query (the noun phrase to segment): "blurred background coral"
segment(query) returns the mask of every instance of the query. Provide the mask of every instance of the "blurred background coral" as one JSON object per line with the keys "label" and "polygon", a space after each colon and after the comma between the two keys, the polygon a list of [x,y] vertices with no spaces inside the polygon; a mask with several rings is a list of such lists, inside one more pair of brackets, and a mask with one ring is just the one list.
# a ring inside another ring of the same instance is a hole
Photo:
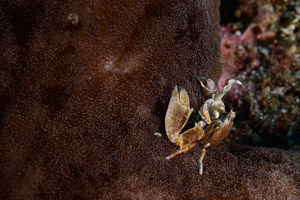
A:
{"label": "blurred background coral", "polygon": [[299,119],[300,92],[300,1],[284,0],[230,0],[221,2],[221,33],[222,39],[221,46],[223,69],[223,73],[219,82],[219,88],[223,87],[226,81],[230,78],[235,78],[242,81],[246,88],[234,87],[227,97],[227,103],[231,105],[238,113],[235,122],[234,127],[227,141],[236,142],[243,144],[258,146],[263,146],[299,150],[300,138],[300,117]]}

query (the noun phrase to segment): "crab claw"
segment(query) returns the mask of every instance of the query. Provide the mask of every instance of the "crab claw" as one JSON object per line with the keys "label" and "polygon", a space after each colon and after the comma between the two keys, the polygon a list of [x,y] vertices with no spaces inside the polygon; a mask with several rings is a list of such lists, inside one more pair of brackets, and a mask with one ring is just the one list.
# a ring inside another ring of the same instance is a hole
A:
{"label": "crab claw", "polygon": [[204,82],[198,79],[202,87],[202,91],[203,93],[206,97],[210,96],[215,93],[217,92],[217,87],[216,89],[215,84],[213,80],[212,79],[208,79],[204,81]]}
{"label": "crab claw", "polygon": [[[199,113],[202,119],[202,120],[208,124],[212,123],[211,122],[210,114],[209,113],[210,105],[211,103],[207,100],[200,108]],[[212,98],[211,100],[213,100]]]}
{"label": "crab claw", "polygon": [[236,115],[234,114],[236,113],[231,110],[225,117],[223,121],[219,120],[214,121],[212,124],[208,125],[205,129],[205,136],[201,142],[203,144],[208,143],[212,146],[219,144],[225,137],[227,137],[232,128],[233,124],[233,121]]}
{"label": "crab claw", "polygon": [[176,139],[188,120],[193,110],[193,109],[190,108],[190,104],[188,95],[185,89],[176,87],[175,85],[168,107],[165,119],[166,132],[170,140],[174,143],[175,143],[175,139]]}

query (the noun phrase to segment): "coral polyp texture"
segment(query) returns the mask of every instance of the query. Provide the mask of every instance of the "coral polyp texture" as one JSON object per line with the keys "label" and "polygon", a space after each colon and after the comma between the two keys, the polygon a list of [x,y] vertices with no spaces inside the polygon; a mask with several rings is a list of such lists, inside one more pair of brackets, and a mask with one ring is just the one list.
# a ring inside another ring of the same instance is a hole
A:
{"label": "coral polyp texture", "polygon": [[180,85],[188,91],[191,107],[200,108],[201,90],[197,78],[218,80],[220,73],[219,1],[192,0],[143,1],[139,0],[117,1],[92,0],[86,1],[31,0],[0,1],[0,81],[0,199],[296,199],[299,194],[299,153],[291,151],[223,144],[211,148],[205,158],[204,174],[200,176],[194,160],[199,154],[199,149],[193,148],[183,156],[177,156],[167,162],[164,155],[177,149],[168,139],[157,138],[153,133],[164,128],[164,119],[171,93],[175,85]]}

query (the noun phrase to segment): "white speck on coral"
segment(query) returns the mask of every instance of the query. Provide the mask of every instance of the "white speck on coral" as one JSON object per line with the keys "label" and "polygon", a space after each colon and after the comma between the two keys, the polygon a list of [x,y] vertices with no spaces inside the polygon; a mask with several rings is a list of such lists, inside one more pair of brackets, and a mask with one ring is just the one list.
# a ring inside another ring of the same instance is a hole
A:
{"label": "white speck on coral", "polygon": [[114,62],[112,61],[111,61],[103,67],[107,70],[111,70],[114,66]]}
{"label": "white speck on coral", "polygon": [[79,21],[79,18],[77,14],[75,13],[70,13],[68,16],[68,21],[70,21],[73,25],[77,25]]}

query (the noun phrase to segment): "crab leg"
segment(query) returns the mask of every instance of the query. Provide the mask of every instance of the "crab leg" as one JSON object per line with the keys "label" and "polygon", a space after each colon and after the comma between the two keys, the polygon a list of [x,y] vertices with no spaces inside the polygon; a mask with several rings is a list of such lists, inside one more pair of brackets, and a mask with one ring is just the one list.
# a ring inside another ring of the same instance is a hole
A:
{"label": "crab leg", "polygon": [[202,127],[198,124],[196,123],[194,128],[189,129],[183,133],[179,135],[178,136],[175,140],[175,144],[181,148],[174,153],[166,157],[168,160],[172,158],[178,154],[185,152],[192,148],[197,142],[199,140],[204,136],[204,131]]}
{"label": "crab leg", "polygon": [[192,144],[183,148],[178,149],[177,151],[170,155],[165,158],[168,160],[174,157],[179,154],[187,151],[191,149],[196,143],[194,144]]}
{"label": "crab leg", "polygon": [[201,176],[203,173],[203,160],[205,156],[206,152],[206,148],[210,146],[210,143],[208,143],[206,144],[201,147],[201,151],[199,161],[199,172]]}
{"label": "crab leg", "polygon": [[229,83],[223,88],[223,90],[220,94],[214,95],[213,96],[215,102],[221,102],[221,100],[226,93],[229,92],[233,84],[237,84],[242,86],[243,87],[244,87],[242,83],[241,82],[241,81],[233,79],[231,79],[227,82]]}
{"label": "crab leg", "polygon": [[156,131],[154,135],[158,136],[159,137],[163,136],[162,135],[161,133],[157,132]]}

